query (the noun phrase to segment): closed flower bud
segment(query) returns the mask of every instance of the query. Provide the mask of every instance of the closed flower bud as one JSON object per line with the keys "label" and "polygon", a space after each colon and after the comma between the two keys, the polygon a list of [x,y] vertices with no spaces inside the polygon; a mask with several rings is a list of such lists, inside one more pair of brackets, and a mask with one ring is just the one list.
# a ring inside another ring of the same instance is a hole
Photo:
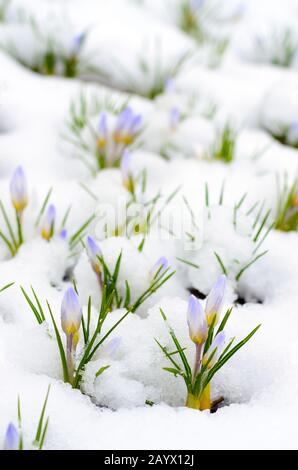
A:
{"label": "closed flower bud", "polygon": [[162,256],[156,262],[151,269],[150,272],[151,277],[153,278],[158,275],[161,275],[168,269],[169,265],[168,261],[166,257]]}
{"label": "closed flower bud", "polygon": [[67,335],[75,335],[78,331],[80,327],[82,315],[80,303],[79,298],[74,289],[71,286],[65,293],[62,301],[61,310],[61,323],[63,331]]}
{"label": "closed flower bud", "polygon": [[121,161],[121,171],[123,184],[124,186],[128,191],[133,193],[134,189],[134,183],[131,168],[131,155],[129,151],[128,150],[124,150]]}
{"label": "closed flower bud", "polygon": [[106,113],[101,113],[99,119],[98,130],[97,141],[97,145],[100,150],[102,150],[106,147],[108,138],[107,116]]}
{"label": "closed flower bud", "polygon": [[54,227],[56,214],[56,210],[55,206],[51,204],[48,208],[46,212],[45,217],[43,221],[41,232],[41,236],[46,240],[50,240],[52,238],[54,231]]}
{"label": "closed flower bud", "polygon": [[192,341],[197,344],[202,344],[206,341],[208,333],[208,328],[206,319],[204,311],[200,301],[193,295],[191,295],[188,302],[187,319],[189,330],[189,335]]}
{"label": "closed flower bud", "polygon": [[99,260],[99,256],[103,255],[99,246],[92,237],[88,236],[86,240],[86,248],[87,254],[91,264],[92,268],[96,274],[100,273],[101,269],[101,265]]}
{"label": "closed flower bud", "polygon": [[17,212],[20,213],[24,210],[28,203],[28,196],[27,183],[24,171],[23,171],[22,167],[18,167],[15,171],[11,179],[10,184],[10,190],[12,203]]}
{"label": "closed flower bud", "polygon": [[4,450],[19,450],[20,442],[20,436],[19,432],[15,426],[13,425],[15,424],[10,423],[7,428],[5,436],[4,445]]}
{"label": "closed flower bud", "polygon": [[214,325],[218,323],[223,304],[226,287],[226,275],[221,275],[217,280],[210,292],[207,298],[205,311],[206,313],[207,320],[209,327],[214,321]]}
{"label": "closed flower bud", "polygon": [[207,352],[204,356],[202,361],[204,366],[208,361],[208,360],[211,356],[214,352],[214,354],[211,360],[208,365],[208,368],[212,368],[215,365],[224,349],[225,343],[225,333],[226,332],[222,331],[216,335],[210,347]]}

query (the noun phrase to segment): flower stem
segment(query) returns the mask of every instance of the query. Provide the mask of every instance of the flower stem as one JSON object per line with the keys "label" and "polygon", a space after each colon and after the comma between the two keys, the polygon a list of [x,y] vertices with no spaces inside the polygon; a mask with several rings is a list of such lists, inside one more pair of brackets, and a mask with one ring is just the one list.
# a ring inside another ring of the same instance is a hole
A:
{"label": "flower stem", "polygon": [[18,237],[18,247],[22,245],[23,241],[22,228],[21,218],[21,214],[20,212],[16,210],[16,219],[17,223]]}
{"label": "flower stem", "polygon": [[205,388],[200,396],[196,396],[189,392],[187,396],[187,398],[185,406],[189,408],[199,410],[201,411],[206,410],[210,410],[211,406],[210,393],[210,381],[207,386]]}
{"label": "flower stem", "polygon": [[67,364],[68,372],[69,382],[72,386],[73,382],[74,376],[74,362],[73,339],[73,334],[69,334],[71,335],[67,335],[67,360]]}
{"label": "flower stem", "polygon": [[202,345],[197,343],[196,344],[196,353],[194,366],[193,371],[193,379],[195,380],[196,377],[200,370],[201,364],[201,357]]}

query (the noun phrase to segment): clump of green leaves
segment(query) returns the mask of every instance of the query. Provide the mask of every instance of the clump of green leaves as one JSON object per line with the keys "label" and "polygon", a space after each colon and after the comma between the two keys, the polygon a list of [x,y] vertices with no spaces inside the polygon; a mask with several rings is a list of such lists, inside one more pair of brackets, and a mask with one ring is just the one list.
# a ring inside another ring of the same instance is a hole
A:
{"label": "clump of green leaves", "polygon": [[211,401],[210,385],[213,378],[220,369],[233,357],[236,352],[248,342],[260,327],[260,324],[255,328],[242,340],[232,348],[235,338],[226,341],[225,328],[233,309],[228,309],[222,320],[216,328],[218,321],[225,288],[225,277],[222,275],[212,289],[207,299],[205,310],[203,308],[199,300],[194,296],[190,296],[188,307],[187,318],[189,329],[189,334],[191,339],[195,345],[196,349],[195,359],[193,368],[190,364],[185,353],[186,348],[179,341],[164,312],[160,310],[164,321],[166,322],[173,344],[174,349],[172,351],[155,340],[162,351],[170,363],[171,367],[164,367],[164,370],[172,374],[176,377],[180,377],[184,380],[187,390],[186,406],[192,408],[199,410],[212,409],[213,405]]}
{"label": "clump of green leaves", "polygon": [[256,60],[260,62],[264,62],[283,67],[291,67],[297,55],[298,45],[298,38],[295,32],[291,28],[287,27],[279,30],[273,30],[268,37],[264,37],[258,36],[255,42],[254,49]]}
{"label": "clump of green leaves", "polygon": [[0,23],[3,22],[5,22],[6,18],[6,13],[10,3],[11,3],[11,0],[1,0],[0,3]]}
{"label": "clump of green leaves", "polygon": [[[274,222],[270,221],[271,209],[265,210],[265,201],[261,202],[257,202],[247,209],[244,209],[244,203],[248,193],[244,193],[238,201],[236,201],[232,209],[232,221],[234,229],[237,232],[239,225],[239,216],[243,217],[247,217],[247,220],[250,224],[250,232],[246,235],[251,241],[252,247],[250,253],[248,253],[246,263],[241,262],[235,257],[232,261],[232,265],[228,267],[227,262],[219,251],[214,251],[214,256],[223,274],[230,277],[233,276],[238,283],[243,274],[260,259],[267,254],[268,250],[261,251],[264,243],[274,226]],[[210,194],[208,184],[205,185],[205,212],[207,219],[206,224],[214,215],[212,210],[216,205],[226,207],[224,203],[225,191],[225,185],[223,181],[216,203],[211,205]],[[186,199],[186,206],[190,213],[192,222],[192,229],[186,234],[189,241],[195,243],[199,233],[198,223]],[[179,261],[191,266],[196,270],[201,268],[190,260],[179,258]],[[235,270],[234,274],[231,273]]]}
{"label": "clump of green leaves", "polygon": [[227,123],[219,134],[218,134],[216,142],[213,147],[211,151],[211,155],[214,159],[219,160],[225,163],[230,163],[234,160],[236,143],[237,133],[233,126],[231,124]]}
{"label": "clump of green leaves", "polygon": [[69,34],[69,42],[62,40],[60,29],[63,31],[62,36],[65,36],[65,26],[70,30],[74,28],[69,24],[60,25],[59,19],[45,31],[43,27],[39,24],[36,18],[25,14],[20,19],[20,24],[23,28],[25,33],[31,36],[35,43],[38,46],[32,56],[24,55],[20,45],[13,39],[6,44],[2,44],[2,47],[20,63],[25,67],[39,74],[50,76],[62,76],[66,78],[72,78],[76,77],[84,79],[87,75],[91,75],[97,79],[101,79],[106,78],[106,74],[92,63],[85,52],[85,45],[90,31],[86,30],[77,33]]}
{"label": "clump of green leaves", "polygon": [[276,140],[283,145],[289,146],[295,148],[293,149],[298,149],[298,123],[294,122],[293,124],[288,125],[284,124],[284,125],[280,124],[268,125],[263,125],[263,128]]}
{"label": "clump of green leaves", "polygon": [[192,53],[190,50],[182,53],[177,57],[173,58],[169,61],[163,52],[161,42],[158,38],[153,45],[144,45],[141,52],[137,58],[136,70],[133,74],[131,69],[127,69],[124,64],[119,61],[115,61],[115,66],[121,73],[121,77],[119,77],[119,86],[123,91],[140,95],[152,100],[163,93],[166,89],[169,82],[179,74],[185,66]]}
{"label": "clump of green leaves", "polygon": [[[98,255],[96,258],[101,267],[100,275],[101,301],[95,325],[92,329],[91,318],[92,301],[90,296],[88,301],[87,314],[83,316],[78,315],[76,331],[70,332],[67,336],[68,341],[65,347],[50,305],[47,301],[47,308],[52,322],[61,360],[64,381],[71,384],[73,388],[80,388],[85,368],[92,359],[94,355],[105,342],[111,334],[128,315],[136,312],[138,308],[166,282],[175,274],[169,268],[162,270],[158,270],[151,279],[148,288],[132,302],[131,289],[127,281],[125,295],[120,294],[117,284],[121,263],[122,253],[120,253],[113,271],[110,271],[102,255]],[[21,287],[22,292],[38,323],[41,324],[46,321],[46,313],[34,289],[31,286],[32,296]],[[125,312],[106,333],[102,333],[104,323],[113,308],[125,308]],[[78,343],[80,323],[82,328],[84,344],[79,354],[75,356],[75,350]],[[78,303],[78,299],[74,292],[71,294],[75,301],[71,302],[71,312],[73,309],[73,305]],[[63,319],[63,306],[62,311],[62,325],[64,332],[66,332],[65,323]],[[97,371],[96,377],[107,369],[105,366],[104,370]],[[74,283],[76,292],[77,288]]]}
{"label": "clump of green leaves", "polygon": [[142,120],[142,116],[134,111],[129,105],[129,99],[120,99],[112,94],[104,95],[100,98],[93,96],[88,97],[82,93],[77,100],[73,101],[70,107],[69,118],[67,122],[67,131],[63,136],[71,145],[75,147],[76,155],[90,170],[94,174],[101,169],[112,167],[119,167],[125,150],[137,146],[143,129]]}
{"label": "clump of green leaves", "polygon": [[[7,428],[4,445],[4,450],[24,450],[24,444],[22,424],[22,420],[20,398],[18,398],[18,405],[17,409],[18,419],[18,427],[16,428],[13,423],[10,423]],[[34,439],[31,446],[30,450],[42,450],[44,443],[48,427],[49,421],[49,417],[45,418],[45,413],[49,394],[50,390],[50,386],[49,386],[44,400]]]}
{"label": "clump of green leaves", "polygon": [[298,231],[298,179],[296,178],[292,184],[289,184],[287,178],[285,178],[282,187],[280,184],[280,179],[277,180],[277,202],[276,213],[275,217],[274,226],[277,230],[286,231]]}

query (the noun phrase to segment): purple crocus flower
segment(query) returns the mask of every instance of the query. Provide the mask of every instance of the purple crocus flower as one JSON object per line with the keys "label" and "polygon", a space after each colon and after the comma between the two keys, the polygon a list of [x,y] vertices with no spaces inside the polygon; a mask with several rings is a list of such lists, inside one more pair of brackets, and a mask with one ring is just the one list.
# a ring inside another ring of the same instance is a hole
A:
{"label": "purple crocus flower", "polygon": [[52,203],[48,208],[46,212],[45,217],[43,221],[41,232],[42,237],[47,240],[51,240],[49,239],[53,237],[54,227],[56,215],[56,209],[55,207]]}
{"label": "purple crocus flower", "polygon": [[100,262],[98,257],[102,256],[102,252],[99,246],[91,236],[88,236],[86,240],[86,248],[87,254],[91,264],[92,268],[96,274],[100,274],[101,268]]}
{"label": "purple crocus flower", "polygon": [[210,326],[214,322],[215,325],[218,322],[221,311],[223,305],[224,297],[226,289],[226,275],[220,275],[210,292],[207,298],[205,310],[208,324]]}
{"label": "purple crocus flower", "polygon": [[7,428],[5,436],[4,445],[4,450],[19,450],[20,442],[20,436],[19,432],[12,422],[10,423]]}
{"label": "purple crocus flower", "polygon": [[188,304],[187,317],[187,321],[189,329],[189,334],[190,338],[194,343],[202,345],[206,341],[208,333],[208,327],[205,314],[202,306],[200,301],[193,294],[189,298]]}
{"label": "purple crocus flower", "polygon": [[82,317],[82,313],[78,295],[72,287],[67,289],[64,295],[61,306],[61,323],[64,333],[68,336],[76,334],[79,330],[81,322]]}
{"label": "purple crocus flower", "polygon": [[12,203],[16,211],[20,213],[24,210],[28,203],[28,195],[27,182],[25,174],[23,168],[19,165],[14,172],[10,182],[10,190]]}

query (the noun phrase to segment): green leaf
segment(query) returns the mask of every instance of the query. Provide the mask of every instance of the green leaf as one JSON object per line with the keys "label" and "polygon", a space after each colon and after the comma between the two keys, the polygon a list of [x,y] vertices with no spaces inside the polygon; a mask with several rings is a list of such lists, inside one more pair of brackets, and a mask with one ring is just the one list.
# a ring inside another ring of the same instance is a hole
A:
{"label": "green leaf", "polygon": [[36,219],[35,223],[35,227],[37,227],[38,226],[42,216],[43,215],[50,197],[53,190],[53,188],[50,188],[50,189],[46,195],[45,199],[44,200],[39,213]]}
{"label": "green leaf", "polygon": [[69,241],[71,248],[75,248],[73,247],[79,242],[80,238],[83,234],[86,229],[92,222],[96,217],[94,213],[91,217],[89,217],[71,237]]}
{"label": "green leaf", "polygon": [[12,282],[8,284],[1,288],[0,287],[0,292],[2,292],[10,287],[16,283]]}
{"label": "green leaf", "polygon": [[249,341],[252,337],[257,331],[260,328],[261,324],[260,324],[255,328],[241,341],[218,361],[210,371],[207,377],[207,382],[206,380],[205,386],[208,384],[215,374],[232,356]]}
{"label": "green leaf", "polygon": [[38,443],[39,443],[41,436],[42,436],[43,422],[45,411],[47,404],[49,394],[50,390],[50,386],[49,384],[46,395],[42,409],[39,421],[35,438],[35,442]]}
{"label": "green leaf", "polygon": [[54,318],[49,304],[47,300],[47,304],[52,321],[54,328],[55,333],[58,347],[60,355],[62,365],[64,382],[68,383],[69,381],[69,377],[67,363],[66,357],[63,345],[60,334],[58,329]]}
{"label": "green leaf", "polygon": [[183,375],[180,373],[182,372],[178,370],[173,368],[163,367],[163,371],[164,370],[174,375],[175,377]]}
{"label": "green leaf", "polygon": [[217,330],[216,335],[222,331],[225,327],[230,316],[233,310],[233,307],[229,308],[231,309],[228,309],[221,322]]}
{"label": "green leaf", "polygon": [[39,445],[39,450],[42,450],[44,443],[45,437],[47,430],[49,421],[49,417],[48,417],[45,424],[41,437]]}
{"label": "green leaf", "polygon": [[130,303],[131,297],[130,288],[127,280],[125,281],[126,291],[124,305],[125,308],[128,308]]}
{"label": "green leaf", "polygon": [[18,245],[13,231],[8,217],[3,204],[0,200],[0,208],[5,222],[11,239],[12,245],[14,245],[14,248],[17,249],[18,247]]}
{"label": "green leaf", "polygon": [[40,313],[33,303],[28,295],[22,286],[20,286],[20,288],[27,302],[30,307],[36,318],[38,323],[41,324],[42,324],[44,320],[40,315]]}
{"label": "green leaf", "polygon": [[109,365],[105,366],[104,366],[99,369],[96,373],[95,376],[98,377],[106,370],[111,366]]}
{"label": "green leaf", "polygon": [[178,363],[170,356],[172,355],[168,353],[166,347],[162,346],[156,338],[154,338],[155,341],[158,345],[165,355],[170,361],[173,364],[175,368],[176,369],[180,371],[182,370]]}
{"label": "green leaf", "polygon": [[223,275],[224,273],[227,277],[228,273],[227,270],[220,256],[215,252],[214,253],[214,254],[223,272]]}

